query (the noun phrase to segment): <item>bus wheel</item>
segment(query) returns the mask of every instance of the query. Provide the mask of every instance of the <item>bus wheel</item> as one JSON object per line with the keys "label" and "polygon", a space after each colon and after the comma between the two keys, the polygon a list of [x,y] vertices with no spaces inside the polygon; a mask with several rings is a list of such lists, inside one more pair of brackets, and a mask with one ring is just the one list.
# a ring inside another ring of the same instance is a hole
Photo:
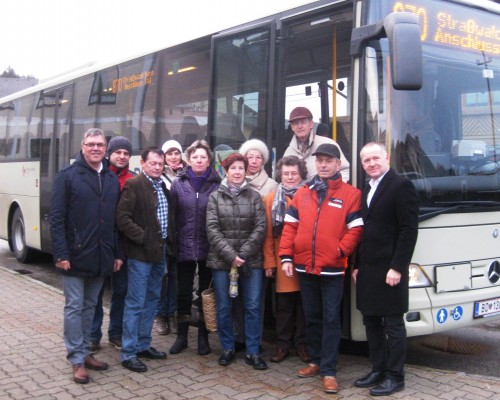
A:
{"label": "bus wheel", "polygon": [[21,211],[18,207],[14,213],[14,214],[11,226],[11,237],[12,249],[17,260],[22,263],[29,263],[33,256],[34,251],[28,248],[26,244],[25,233],[25,225],[23,216]]}

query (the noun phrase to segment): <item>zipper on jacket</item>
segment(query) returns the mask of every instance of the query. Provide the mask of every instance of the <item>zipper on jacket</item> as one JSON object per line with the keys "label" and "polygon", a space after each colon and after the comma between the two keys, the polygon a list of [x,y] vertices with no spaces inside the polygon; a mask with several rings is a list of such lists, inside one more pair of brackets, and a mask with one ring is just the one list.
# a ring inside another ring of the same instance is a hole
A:
{"label": "zipper on jacket", "polygon": [[324,199],[318,204],[317,215],[317,216],[315,221],[313,230],[312,251],[312,271],[314,271],[315,267],[316,244],[316,235],[317,227],[319,220],[319,216],[321,209],[322,204],[324,200]]}
{"label": "zipper on jacket", "polygon": [[195,246],[194,250],[194,254],[196,261],[198,257],[198,238],[199,240],[198,233],[198,223],[199,215],[198,210],[199,204],[198,206],[199,196],[199,192],[196,192],[195,214],[195,231],[194,231],[196,236],[194,242],[195,242],[194,245]]}

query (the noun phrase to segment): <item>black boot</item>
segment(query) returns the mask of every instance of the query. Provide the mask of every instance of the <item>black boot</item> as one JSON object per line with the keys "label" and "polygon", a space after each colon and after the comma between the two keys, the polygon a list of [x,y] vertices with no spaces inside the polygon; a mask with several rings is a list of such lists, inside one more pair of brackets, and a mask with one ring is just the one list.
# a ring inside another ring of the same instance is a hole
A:
{"label": "black boot", "polygon": [[190,323],[186,321],[182,321],[178,320],[178,329],[177,336],[176,340],[172,346],[169,350],[170,354],[178,354],[188,346],[188,339],[187,337]]}
{"label": "black boot", "polygon": [[209,343],[208,337],[208,333],[209,333],[205,326],[204,322],[200,322],[200,325],[198,331],[198,354],[201,355],[207,355],[211,353],[211,349]]}

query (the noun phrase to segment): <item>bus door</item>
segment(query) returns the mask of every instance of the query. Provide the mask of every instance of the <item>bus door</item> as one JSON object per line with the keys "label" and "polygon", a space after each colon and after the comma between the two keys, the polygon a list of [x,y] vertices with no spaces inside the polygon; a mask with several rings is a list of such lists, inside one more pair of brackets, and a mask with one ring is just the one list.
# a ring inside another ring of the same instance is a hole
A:
{"label": "bus door", "polygon": [[[267,143],[269,148],[273,147],[270,115],[272,102],[272,71],[274,67],[274,54],[275,32],[274,24],[268,22],[261,25],[252,27],[236,33],[232,32],[214,36],[212,40],[212,72],[211,101],[209,113],[209,134],[210,144],[213,149],[217,168],[222,175],[223,173],[220,163],[231,151],[238,150],[241,144],[248,139],[257,138]],[[270,168],[270,163],[265,167]]]}
{"label": "bus door", "polygon": [[[50,228],[48,219],[49,215],[52,190],[55,174],[61,169],[69,165],[70,157],[69,151],[70,145],[71,108],[73,88],[72,86],[67,86],[55,90],[42,93],[37,107],[42,108],[42,132],[40,166],[40,204],[41,226],[41,244],[44,251],[51,252]],[[77,155],[71,155],[73,159]],[[81,138],[74,138],[78,141]]]}
{"label": "bus door", "polygon": [[282,132],[281,154],[285,151],[294,135],[287,119],[294,108],[300,106],[306,107],[313,113],[314,129],[317,135],[333,138],[339,145],[348,161],[352,162],[350,113],[351,75],[350,42],[353,25],[353,7],[351,2],[346,2],[282,20],[278,58],[282,60],[279,64],[280,69],[279,100],[281,112],[284,116],[278,129]]}
{"label": "bus door", "polygon": [[[352,69],[350,53],[350,45],[353,26],[353,2],[345,2],[282,19],[282,26],[279,34],[280,38],[278,53],[279,64],[277,100],[279,104],[281,118],[277,123],[278,138],[282,138],[279,144],[278,160],[293,139],[293,132],[288,120],[291,111],[296,107],[307,107],[313,116],[315,134],[332,138],[336,141],[350,164],[352,174],[353,158],[351,122]],[[350,280],[346,275],[341,315],[342,321],[342,335],[350,338],[352,310],[356,308],[351,297]]]}

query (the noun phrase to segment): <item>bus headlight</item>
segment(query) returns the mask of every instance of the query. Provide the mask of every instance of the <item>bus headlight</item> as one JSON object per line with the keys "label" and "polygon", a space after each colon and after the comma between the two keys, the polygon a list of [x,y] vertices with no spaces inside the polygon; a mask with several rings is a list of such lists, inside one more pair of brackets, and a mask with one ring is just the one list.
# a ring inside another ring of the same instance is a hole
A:
{"label": "bus headlight", "polygon": [[423,269],[417,264],[410,264],[409,269],[409,288],[427,287],[431,287],[432,285],[431,281],[427,276]]}

